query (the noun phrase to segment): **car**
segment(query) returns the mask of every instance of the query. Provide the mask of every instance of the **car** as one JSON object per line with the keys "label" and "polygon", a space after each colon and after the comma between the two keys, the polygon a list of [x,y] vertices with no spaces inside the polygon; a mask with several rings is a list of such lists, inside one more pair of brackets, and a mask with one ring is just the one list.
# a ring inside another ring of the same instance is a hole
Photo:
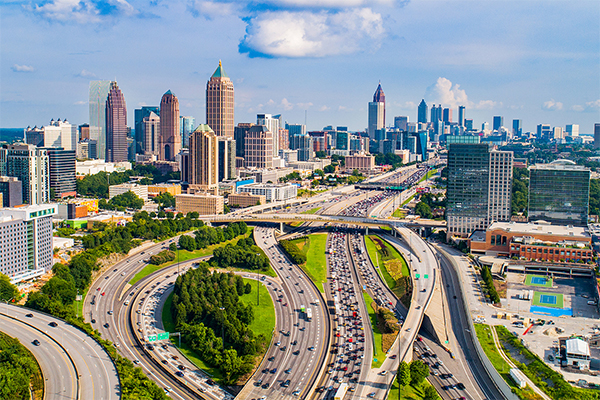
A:
{"label": "car", "polygon": [[384,370],[380,372],[380,375],[383,376],[387,375],[387,370]]}
{"label": "car", "polygon": [[321,386],[315,390],[317,391],[315,392],[319,393],[323,393],[325,390],[325,386]]}
{"label": "car", "polygon": [[397,354],[394,354],[389,357],[392,359],[396,359],[397,358]]}
{"label": "car", "polygon": [[26,317],[31,318],[33,317],[33,314],[29,313],[30,314],[26,314]]}
{"label": "car", "polygon": [[212,379],[208,379],[204,382],[210,386],[214,386],[215,384],[215,383]]}
{"label": "car", "polygon": [[368,394],[367,397],[370,398],[374,398],[376,394],[375,392],[372,392]]}
{"label": "car", "polygon": [[281,342],[279,341],[277,342],[276,342],[275,346],[280,346],[281,344]]}
{"label": "car", "polygon": [[291,368],[289,368],[284,371],[287,375],[288,374],[291,372]]}
{"label": "car", "polygon": [[253,384],[258,387],[262,385],[263,380],[261,379],[259,379]]}
{"label": "car", "polygon": [[109,310],[108,313],[108,315],[113,315],[113,311],[111,310]]}
{"label": "car", "polygon": [[270,371],[271,374],[275,374],[277,372],[277,368],[275,368]]}
{"label": "car", "polygon": [[93,319],[91,321],[92,324],[96,323],[96,321],[97,320]]}
{"label": "car", "polygon": [[301,351],[297,350],[292,353],[292,354],[297,356],[297,354],[298,356],[300,352]]}
{"label": "car", "polygon": [[316,347],[312,346],[308,348],[309,351],[313,351],[316,349],[314,348]]}
{"label": "car", "polygon": [[59,325],[55,322],[53,321],[49,323],[49,326],[53,327],[57,327]]}
{"label": "car", "polygon": [[168,349],[168,345],[164,344],[160,346],[162,347],[162,348],[166,350]]}
{"label": "car", "polygon": [[460,382],[456,384],[455,387],[460,390],[464,390],[465,389],[465,385],[462,383]]}
{"label": "car", "polygon": [[174,360],[178,360],[179,357],[177,355],[173,355],[171,358]]}
{"label": "car", "polygon": [[300,390],[296,389],[298,390],[296,390],[293,392],[291,393],[295,396],[299,396],[300,392]]}
{"label": "car", "polygon": [[165,386],[164,390],[165,390],[166,393],[168,393],[172,391],[172,388],[169,386]]}
{"label": "car", "polygon": [[263,389],[268,389],[270,387],[270,383],[266,382],[268,383],[264,383],[262,386]]}
{"label": "car", "polygon": [[140,363],[140,360],[137,359],[132,362],[137,365],[138,364]]}
{"label": "car", "polygon": [[35,339],[34,339],[32,343],[36,346],[39,346],[40,344],[39,340]]}
{"label": "car", "polygon": [[289,387],[291,381],[288,379],[286,380],[282,383],[282,387],[287,387],[285,388]]}
{"label": "car", "polygon": [[176,371],[175,374],[176,375],[180,377],[184,377],[184,373],[180,371]]}
{"label": "car", "polygon": [[105,294],[105,292],[102,292],[101,295],[104,296]]}
{"label": "car", "polygon": [[168,361],[166,359],[164,359],[160,361],[162,362],[160,363],[166,364],[164,365],[168,364]]}
{"label": "car", "polygon": [[272,356],[268,358],[268,361],[272,362],[272,360],[273,362],[275,358],[276,357]]}
{"label": "car", "polygon": [[147,346],[146,346],[148,350],[152,351],[154,350],[154,346],[151,344],[147,344]]}
{"label": "car", "polygon": [[106,276],[104,279],[107,280],[105,279],[109,279],[109,276]]}

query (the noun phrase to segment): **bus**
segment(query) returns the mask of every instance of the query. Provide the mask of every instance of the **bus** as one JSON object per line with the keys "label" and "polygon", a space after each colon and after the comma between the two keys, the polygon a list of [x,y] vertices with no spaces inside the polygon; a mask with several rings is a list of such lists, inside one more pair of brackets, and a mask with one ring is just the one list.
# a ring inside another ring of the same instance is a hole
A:
{"label": "bus", "polygon": [[348,389],[348,384],[346,383],[341,383],[338,389],[335,394],[334,399],[335,400],[343,400],[344,396],[345,396]]}
{"label": "bus", "polygon": [[309,321],[312,319],[312,312],[311,308],[308,308],[306,311],[306,320]]}
{"label": "bus", "polygon": [[300,309],[303,314],[306,310],[305,311],[305,307],[306,306],[302,305],[301,304]]}

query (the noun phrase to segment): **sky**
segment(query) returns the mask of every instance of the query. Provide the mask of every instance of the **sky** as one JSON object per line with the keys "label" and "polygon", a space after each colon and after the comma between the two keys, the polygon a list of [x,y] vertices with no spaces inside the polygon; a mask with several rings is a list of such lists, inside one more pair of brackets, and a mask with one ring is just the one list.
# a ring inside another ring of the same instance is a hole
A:
{"label": "sky", "polygon": [[594,123],[600,122],[600,1],[498,1],[303,0],[207,1],[199,0],[2,0],[0,7],[0,128],[17,128],[47,124],[51,119],[66,118],[73,124],[87,123],[89,80],[116,79],[127,101],[128,123],[132,127],[134,109],[144,105],[159,105],[162,94],[171,89],[179,98],[181,115],[194,116],[198,125],[205,122],[205,84],[221,61],[235,88],[235,122],[256,122],[256,113],[280,114],[290,123],[307,123],[308,130],[321,130],[325,125],[346,126],[356,132],[367,127],[367,107],[380,81],[386,96],[386,125],[393,124],[393,116],[405,115],[415,122],[419,101],[451,107],[456,121],[458,105],[466,105],[466,118],[472,118],[476,127],[498,115],[504,116],[505,126],[511,127],[512,119],[522,119],[524,131],[534,131],[540,122],[563,127],[567,124],[580,124],[580,133],[592,133]]}

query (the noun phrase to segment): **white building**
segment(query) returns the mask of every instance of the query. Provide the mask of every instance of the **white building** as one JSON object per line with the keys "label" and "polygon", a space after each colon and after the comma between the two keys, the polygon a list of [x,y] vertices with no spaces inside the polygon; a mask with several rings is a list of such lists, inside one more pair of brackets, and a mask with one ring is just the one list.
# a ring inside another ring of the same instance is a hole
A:
{"label": "white building", "polygon": [[576,338],[566,340],[566,359],[567,365],[584,370],[589,369],[590,365],[590,351],[589,344],[585,341],[581,339]]}
{"label": "white building", "polygon": [[268,131],[272,133],[273,139],[273,157],[277,157],[279,154],[279,143],[278,138],[279,138],[278,134],[280,126],[280,120],[277,116],[273,116],[270,114],[257,114],[257,125],[262,125],[267,127]]}
{"label": "white building", "polygon": [[123,171],[128,170],[133,168],[130,162],[122,162],[114,163],[106,162],[101,159],[94,159],[96,160],[76,161],[76,175],[91,175],[96,174],[102,171],[110,173],[117,171]]}
{"label": "white building", "polygon": [[125,183],[126,184],[114,185],[109,186],[109,199],[111,199],[115,196],[123,194],[129,191],[133,192],[137,196],[145,201],[149,200],[148,199],[148,186],[146,185],[131,184]]}
{"label": "white building", "polygon": [[13,283],[43,275],[53,267],[53,252],[52,217],[57,211],[57,204],[46,204],[44,205],[34,205],[17,208],[6,208],[0,209],[0,255],[0,272],[8,276]]}
{"label": "white building", "polygon": [[566,136],[574,137],[578,137],[579,135],[579,125],[577,124],[568,124],[570,125],[566,125],[566,129],[565,130]]}
{"label": "white building", "polygon": [[238,189],[238,193],[250,193],[254,195],[264,195],[268,202],[275,201],[283,201],[293,199],[297,197],[298,186],[291,184],[280,184],[258,183],[256,184],[251,184],[240,186]]}
{"label": "white building", "polygon": [[67,150],[73,150],[77,151],[78,133],[77,126],[69,123],[66,119],[62,122],[60,119],[56,121],[51,120],[49,125],[43,126],[44,136],[44,147],[61,147]]}

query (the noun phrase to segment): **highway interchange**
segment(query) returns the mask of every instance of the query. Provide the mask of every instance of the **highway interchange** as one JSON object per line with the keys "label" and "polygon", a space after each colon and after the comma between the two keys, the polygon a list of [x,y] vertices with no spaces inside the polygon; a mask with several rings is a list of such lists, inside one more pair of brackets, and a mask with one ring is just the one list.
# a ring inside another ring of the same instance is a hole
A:
{"label": "highway interchange", "polygon": [[[386,398],[400,360],[416,356],[428,362],[434,375],[430,380],[445,400],[463,397],[471,399],[501,398],[476,355],[471,335],[464,332],[466,314],[457,294],[460,290],[455,271],[434,253],[435,249],[414,232],[400,224],[394,223],[395,236],[386,237],[409,261],[414,287],[411,306],[408,311],[385,284],[367,255],[362,220],[371,217],[385,217],[393,212],[395,192],[349,191],[317,195],[308,202],[277,213],[280,218],[286,213],[309,221],[297,231],[323,230],[325,224],[334,226],[327,238],[327,285],[318,289],[301,268],[291,262],[278,244],[274,228],[260,225],[254,229],[255,240],[269,258],[277,277],[271,278],[245,273],[244,277],[260,280],[266,287],[275,305],[276,325],[271,343],[261,363],[237,397],[245,399],[288,398],[331,399],[342,382],[348,382],[350,390],[344,398]],[[164,332],[161,319],[163,305],[178,274],[192,267],[196,259],[173,265],[150,274],[133,285],[127,284],[147,263],[147,259],[178,239],[174,238],[148,247],[115,264],[97,277],[84,300],[84,318],[107,339],[113,342],[118,351],[137,365],[172,397],[180,399],[225,399],[234,397],[228,388],[221,388],[193,364],[168,340],[149,346],[148,336]],[[107,399],[119,397],[118,377],[109,357],[101,348],[89,348],[63,338],[65,349],[57,345],[57,337],[40,333],[41,346],[28,345],[39,360],[47,380],[47,393],[59,393],[64,398],[77,398],[78,393],[85,394],[82,398]],[[451,355],[428,338],[417,336],[436,283],[443,275],[443,282],[449,282],[445,300],[451,311],[450,341],[454,351]],[[392,310],[400,320],[400,335],[387,354],[375,354],[369,317],[362,296],[363,286],[377,303]],[[21,324],[52,318],[41,314],[29,319],[24,316],[29,310],[7,306],[14,314],[10,324],[3,314],[0,329],[29,343],[38,328],[14,329]],[[414,175],[424,176],[420,168],[388,175],[388,181],[417,180]],[[86,334],[59,321],[65,336],[86,343]],[[313,218],[327,215],[347,216],[343,221],[319,221]],[[386,357],[381,368],[370,368],[372,357]],[[313,216],[298,214],[316,207],[323,207]],[[240,218],[248,217],[252,209],[234,214]],[[86,365],[86,358],[102,364]],[[85,368],[89,371],[84,379],[80,371]],[[104,377],[98,375],[97,370],[107,371]],[[67,353],[72,345],[71,364]],[[254,214],[257,223],[262,214]],[[415,279],[416,272],[423,278]]]}

